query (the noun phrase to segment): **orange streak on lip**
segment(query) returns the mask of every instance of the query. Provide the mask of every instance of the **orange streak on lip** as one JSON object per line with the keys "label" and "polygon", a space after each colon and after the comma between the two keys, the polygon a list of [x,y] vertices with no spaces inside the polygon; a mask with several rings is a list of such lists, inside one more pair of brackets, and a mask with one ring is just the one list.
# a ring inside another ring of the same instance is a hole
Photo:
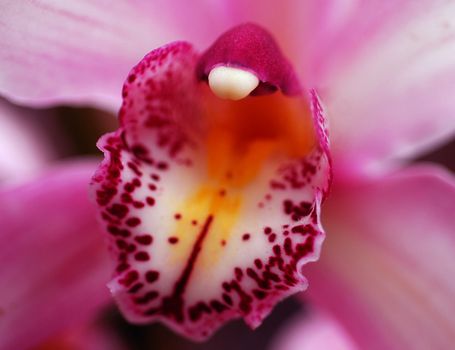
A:
{"label": "orange streak on lip", "polygon": [[207,166],[209,178],[214,179],[235,187],[242,187],[251,182],[259,172],[266,161],[275,158],[295,158],[302,157],[309,153],[315,143],[315,137],[308,105],[303,99],[287,97],[278,92],[270,95],[251,97],[238,101],[221,100],[213,96],[209,90],[206,116],[208,124],[207,146]]}

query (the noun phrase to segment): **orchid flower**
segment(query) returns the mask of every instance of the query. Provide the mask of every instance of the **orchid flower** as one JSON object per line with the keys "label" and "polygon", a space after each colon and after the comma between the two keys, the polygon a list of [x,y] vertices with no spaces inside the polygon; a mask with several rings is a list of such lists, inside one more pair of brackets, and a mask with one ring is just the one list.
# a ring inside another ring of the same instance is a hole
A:
{"label": "orchid flower", "polygon": [[317,260],[324,234],[319,219],[320,207],[328,192],[331,178],[328,146],[323,114],[317,96],[310,90],[306,98],[292,69],[269,34],[262,28],[252,24],[243,24],[225,33],[200,57],[188,43],[177,42],[151,52],[131,72],[124,87],[119,130],[102,138],[99,145],[105,153],[105,160],[94,177],[95,194],[116,261],[116,274],[109,287],[130,321],[141,323],[161,319],[179,332],[193,339],[204,339],[229,319],[242,316],[251,327],[258,326],[277,301],[306,288],[307,282],[300,271],[306,262]]}
{"label": "orchid flower", "polygon": [[[406,160],[450,138],[455,128],[451,98],[455,85],[453,54],[453,2],[424,0],[390,2],[289,1],[279,7],[279,17],[272,2],[175,3],[118,2],[107,6],[97,1],[57,4],[48,1],[7,3],[0,16],[0,22],[7,33],[0,38],[0,44],[10,52],[1,56],[0,94],[18,103],[36,106],[64,103],[90,103],[115,110],[120,104],[120,88],[125,80],[119,130],[102,138],[99,144],[107,156],[94,178],[94,193],[110,236],[116,272],[109,286],[127,317],[137,323],[159,319],[188,337],[201,339],[232,317],[244,316],[249,324],[256,327],[277,301],[307,286],[304,276],[309,276],[309,298],[338,319],[360,349],[447,348],[454,341],[453,302],[453,267],[455,187],[451,174],[432,166],[399,170]],[[76,257],[80,242],[100,233],[93,222],[95,214],[87,199],[75,201],[61,189],[90,180],[76,166],[58,177],[42,178],[49,193],[39,215],[24,223],[19,233],[35,227],[34,239],[46,240],[46,223],[54,222],[73,228],[68,231],[56,225],[53,232],[73,242],[55,247],[65,265],[65,249],[74,249]],[[2,291],[2,300],[14,300],[3,307],[0,331],[8,347],[41,341],[60,325],[26,340],[15,330],[24,318],[29,329],[36,329],[25,308],[20,312],[13,306],[32,298]],[[40,182],[2,193],[2,208],[10,208],[3,225],[12,241],[25,242],[17,233],[18,210],[23,213],[34,199]],[[99,289],[102,281],[94,275],[92,282],[75,277],[67,288],[52,285],[33,301],[37,306],[70,291],[80,299]],[[270,190],[276,174],[284,175],[304,161],[310,172],[299,189],[286,188]],[[329,187],[330,161],[324,121],[326,114],[329,120],[334,176],[333,192],[321,209]],[[86,248],[94,254],[90,266],[104,277],[106,260],[96,258],[101,244],[89,239]],[[27,268],[12,264],[2,277],[14,289]],[[97,301],[77,304],[85,316],[106,300],[101,295]],[[303,265],[318,257],[323,234],[319,214],[328,234],[318,263]],[[252,21],[266,29],[242,31],[235,25]],[[290,237],[292,250],[303,244],[304,255],[284,255]],[[271,272],[265,266],[280,248],[283,263],[278,258]],[[257,142],[258,135],[276,135],[273,144]],[[63,327],[75,322],[73,309],[68,307]],[[260,108],[268,113],[264,123],[251,116]],[[50,310],[46,319],[58,319],[65,308]],[[185,40],[154,50],[135,66],[144,53],[175,40]],[[21,285],[28,291],[37,287],[39,281]],[[34,258],[26,245],[16,251]],[[220,101],[214,94],[241,101]],[[257,271],[269,272],[267,279]],[[237,266],[243,277],[235,276]]]}

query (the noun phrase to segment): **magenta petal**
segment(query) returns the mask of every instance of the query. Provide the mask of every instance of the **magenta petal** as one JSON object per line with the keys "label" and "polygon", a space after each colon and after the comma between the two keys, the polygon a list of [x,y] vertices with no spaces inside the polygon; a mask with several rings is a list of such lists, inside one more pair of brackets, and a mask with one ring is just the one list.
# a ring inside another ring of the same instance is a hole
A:
{"label": "magenta petal", "polygon": [[[257,327],[277,302],[308,286],[300,268],[308,262],[317,260],[324,235],[319,221],[320,207],[330,185],[330,162],[324,115],[315,92],[311,91],[307,98],[308,116],[317,134],[314,147],[302,158],[279,156],[268,160],[253,181],[239,187],[232,185],[222,189],[218,178],[210,178],[207,168],[208,151],[206,140],[209,136],[207,120],[202,113],[206,84],[197,80],[195,70],[199,57],[188,43],[177,42],[150,52],[131,72],[123,88],[124,101],[120,114],[120,129],[99,139],[99,147],[104,151],[105,159],[94,177],[93,188],[106,229],[116,267],[115,276],[109,285],[122,311],[130,321],[138,323],[161,321],[185,336],[198,340],[206,338],[229,319],[243,317],[251,327]],[[227,178],[239,176],[240,170],[235,162],[232,171],[222,175]],[[265,97],[247,97],[253,99],[260,99]],[[220,153],[221,158],[229,153]]]}
{"label": "magenta petal", "polygon": [[455,182],[452,176],[439,169],[429,168],[414,168],[370,184],[360,184],[335,190],[325,209],[325,227],[330,233],[324,247],[323,255],[318,263],[310,266],[310,294],[316,302],[331,310],[345,327],[362,349],[382,350],[415,349],[451,349],[455,340],[455,302],[453,297],[455,292],[455,222],[454,218],[455,198]]}
{"label": "magenta petal", "polygon": [[94,209],[88,198],[88,182],[95,166],[93,162],[79,162],[69,165],[63,166],[35,181],[18,187],[3,188],[0,192],[0,205],[1,211],[0,222],[2,241],[0,248],[0,278],[1,282],[0,295],[0,349],[24,349],[37,344],[55,333],[88,319],[109,301],[109,294],[105,287],[105,281],[108,276],[109,262],[105,254],[102,236],[99,232]]}
{"label": "magenta petal", "polygon": [[197,69],[197,74],[200,79],[206,79],[211,70],[217,66],[221,65],[242,68],[252,71],[259,79],[261,83],[253,93],[257,95],[280,89],[286,94],[293,95],[301,93],[301,87],[292,67],[283,55],[277,44],[271,35],[266,30],[259,26],[251,23],[247,23],[238,26],[231,29],[218,38],[215,42],[201,57]]}
{"label": "magenta petal", "polygon": [[90,322],[64,331],[51,337],[44,342],[40,343],[39,347],[34,347],[33,350],[127,350],[128,348],[122,339],[120,334],[118,334],[118,330],[108,324],[103,324],[100,322]]}

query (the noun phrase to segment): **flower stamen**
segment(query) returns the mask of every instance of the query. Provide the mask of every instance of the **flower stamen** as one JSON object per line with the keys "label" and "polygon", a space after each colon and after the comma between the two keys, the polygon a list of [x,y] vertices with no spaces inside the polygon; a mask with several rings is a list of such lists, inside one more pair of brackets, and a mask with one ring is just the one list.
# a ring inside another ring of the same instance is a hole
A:
{"label": "flower stamen", "polygon": [[245,98],[259,85],[259,80],[255,74],[245,70],[237,68],[224,66],[218,66],[211,70],[208,76],[208,83],[213,93],[218,97],[223,99],[238,100]]}

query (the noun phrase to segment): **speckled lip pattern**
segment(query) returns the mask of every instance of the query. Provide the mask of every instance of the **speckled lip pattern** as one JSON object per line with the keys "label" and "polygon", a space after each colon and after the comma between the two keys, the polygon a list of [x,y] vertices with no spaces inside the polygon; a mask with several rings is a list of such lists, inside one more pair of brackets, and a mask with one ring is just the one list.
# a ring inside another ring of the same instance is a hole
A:
{"label": "speckled lip pattern", "polygon": [[[210,212],[194,218],[192,208],[182,205],[198,186],[207,181],[204,136],[206,131],[201,113],[203,95],[199,87],[206,82],[199,80],[196,71],[201,57],[188,42],[176,42],[150,52],[132,71],[123,86],[123,104],[119,116],[120,126],[118,130],[102,137],[97,145],[106,156],[93,178],[92,188],[107,235],[115,267],[114,275],[109,287],[125,316],[132,322],[143,323],[160,320],[179,333],[195,340],[204,340],[229,319],[241,317],[254,329],[278,301],[307,287],[307,282],[301,270],[304,264],[318,259],[324,235],[320,222],[320,207],[329,190],[331,179],[331,168],[324,114],[315,91],[308,91],[301,96],[310,106],[318,143],[308,155],[300,159],[287,159],[279,163],[267,163],[252,183],[242,190],[243,202],[234,225],[225,239],[217,230],[222,213]],[[228,199],[231,191],[227,189],[218,193]]]}

